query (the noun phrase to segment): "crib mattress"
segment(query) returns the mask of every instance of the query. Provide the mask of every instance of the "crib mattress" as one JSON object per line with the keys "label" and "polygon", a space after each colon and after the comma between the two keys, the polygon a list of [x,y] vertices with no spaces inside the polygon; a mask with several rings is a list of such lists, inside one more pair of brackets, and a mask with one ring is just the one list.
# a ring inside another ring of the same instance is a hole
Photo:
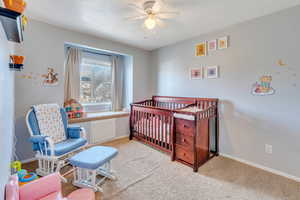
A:
{"label": "crib mattress", "polygon": [[[188,120],[193,120],[191,121],[195,120],[195,116],[193,115],[184,114],[180,113],[174,113],[174,117],[177,118]],[[194,113],[204,110],[197,107],[198,106],[194,106],[192,107],[185,108],[183,109],[179,109],[178,111],[188,112],[190,113]]]}
{"label": "crib mattress", "polygon": [[178,113],[174,113],[174,117],[176,118],[188,120],[194,121],[195,120],[195,116],[193,115],[184,114]]}

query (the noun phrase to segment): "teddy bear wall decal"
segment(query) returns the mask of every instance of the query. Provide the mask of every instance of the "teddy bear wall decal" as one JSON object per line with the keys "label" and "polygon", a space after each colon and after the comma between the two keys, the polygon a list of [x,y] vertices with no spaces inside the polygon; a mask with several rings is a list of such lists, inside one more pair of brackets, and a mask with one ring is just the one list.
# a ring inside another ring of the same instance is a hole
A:
{"label": "teddy bear wall decal", "polygon": [[272,76],[265,75],[260,77],[260,82],[256,82],[252,87],[252,94],[255,95],[262,96],[269,95],[273,95],[275,93],[275,89],[271,87],[272,77]]}
{"label": "teddy bear wall decal", "polygon": [[54,69],[49,67],[48,70],[47,74],[43,74],[42,77],[44,78],[43,83],[46,86],[54,86],[58,85],[59,80],[58,79],[58,73],[55,72]]}

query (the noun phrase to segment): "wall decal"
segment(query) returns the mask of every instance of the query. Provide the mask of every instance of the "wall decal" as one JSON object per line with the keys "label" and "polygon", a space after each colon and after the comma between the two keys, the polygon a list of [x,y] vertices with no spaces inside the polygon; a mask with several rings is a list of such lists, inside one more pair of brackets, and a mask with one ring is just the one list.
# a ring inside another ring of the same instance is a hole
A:
{"label": "wall decal", "polygon": [[217,40],[215,39],[213,40],[208,41],[208,45],[207,43],[208,47],[208,51],[213,51],[217,50]]}
{"label": "wall decal", "polygon": [[207,48],[206,44],[207,42],[205,41],[203,42],[202,42],[196,45],[196,56],[206,56],[207,54]]}
{"label": "wall decal", "polygon": [[32,72],[26,74],[22,74],[15,77],[17,78],[22,79],[34,80],[37,80],[39,76],[39,74],[36,74]]}
{"label": "wall decal", "polygon": [[202,79],[203,77],[203,68],[201,67],[199,68],[191,68],[189,72],[190,74],[190,79],[193,80]]}
{"label": "wall decal", "polygon": [[48,70],[47,74],[43,74],[42,77],[44,78],[43,83],[44,86],[57,86],[59,81],[58,80],[58,73],[55,72],[53,68],[48,68]]}
{"label": "wall decal", "polygon": [[218,49],[221,49],[219,50],[224,49],[228,48],[228,36],[224,36],[226,37],[222,37],[218,39]]}
{"label": "wall decal", "polygon": [[277,60],[279,61],[277,62],[279,66],[287,66],[287,64],[286,64],[280,59],[281,60]]}
{"label": "wall decal", "polygon": [[261,76],[260,79],[260,83],[256,82],[257,83],[253,84],[252,90],[252,94],[257,96],[261,96],[272,95],[275,93],[275,88],[274,90],[271,86],[272,78],[272,76]]}
{"label": "wall decal", "polygon": [[205,72],[205,77],[210,79],[214,79],[219,77],[219,67],[217,66],[207,66]]}
{"label": "wall decal", "polygon": [[291,87],[297,87],[297,82],[296,84],[297,78],[297,74],[295,68],[291,67],[281,59],[280,58],[277,62],[277,69],[281,70],[279,71],[275,71],[276,75],[285,75],[285,73],[288,77],[289,75],[289,81],[292,81],[291,85],[293,86]]}

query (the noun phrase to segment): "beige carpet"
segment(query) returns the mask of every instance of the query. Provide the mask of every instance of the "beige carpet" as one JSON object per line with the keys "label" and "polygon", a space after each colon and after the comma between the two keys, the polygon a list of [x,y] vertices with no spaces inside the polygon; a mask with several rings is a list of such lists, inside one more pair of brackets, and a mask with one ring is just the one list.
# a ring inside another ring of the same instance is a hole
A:
{"label": "beige carpet", "polygon": [[[106,145],[114,146],[119,149],[119,154],[113,161],[113,168],[117,171],[118,181],[112,181],[108,180],[101,186],[104,190],[104,194],[96,193],[97,200],[200,200],[300,200],[300,183],[249,166],[223,157],[218,157],[214,158],[200,168],[198,173],[194,173],[191,168],[176,162],[171,162],[169,156],[136,141],[120,140]],[[71,184],[72,177],[71,174],[68,178],[69,182],[63,185],[64,196],[77,188]],[[37,162],[22,166],[26,169],[35,170]]]}
{"label": "beige carpet", "polygon": [[218,157],[214,158],[200,168],[198,173],[193,173],[192,169],[177,162],[171,162],[169,156],[135,141],[125,141],[114,144],[111,144],[119,149],[119,155],[113,161],[113,168],[117,171],[119,179],[115,182],[111,181],[106,181],[103,185],[104,195],[97,194],[97,199],[116,200],[221,200],[225,199],[240,200],[300,200],[300,184],[291,180],[269,173],[223,157]]}

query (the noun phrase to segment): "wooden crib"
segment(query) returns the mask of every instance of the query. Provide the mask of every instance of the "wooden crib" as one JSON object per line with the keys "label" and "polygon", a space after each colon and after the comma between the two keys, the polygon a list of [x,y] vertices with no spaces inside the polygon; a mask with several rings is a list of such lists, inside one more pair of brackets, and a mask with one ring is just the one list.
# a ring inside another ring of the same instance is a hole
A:
{"label": "wooden crib", "polygon": [[131,104],[130,125],[130,139],[135,139],[145,143],[153,147],[170,154],[172,160],[176,160],[182,163],[192,167],[195,171],[210,158],[218,154],[219,148],[218,134],[219,130],[218,105],[218,99],[204,98],[176,97],[158,96],[153,96],[152,99],[147,100]]}

